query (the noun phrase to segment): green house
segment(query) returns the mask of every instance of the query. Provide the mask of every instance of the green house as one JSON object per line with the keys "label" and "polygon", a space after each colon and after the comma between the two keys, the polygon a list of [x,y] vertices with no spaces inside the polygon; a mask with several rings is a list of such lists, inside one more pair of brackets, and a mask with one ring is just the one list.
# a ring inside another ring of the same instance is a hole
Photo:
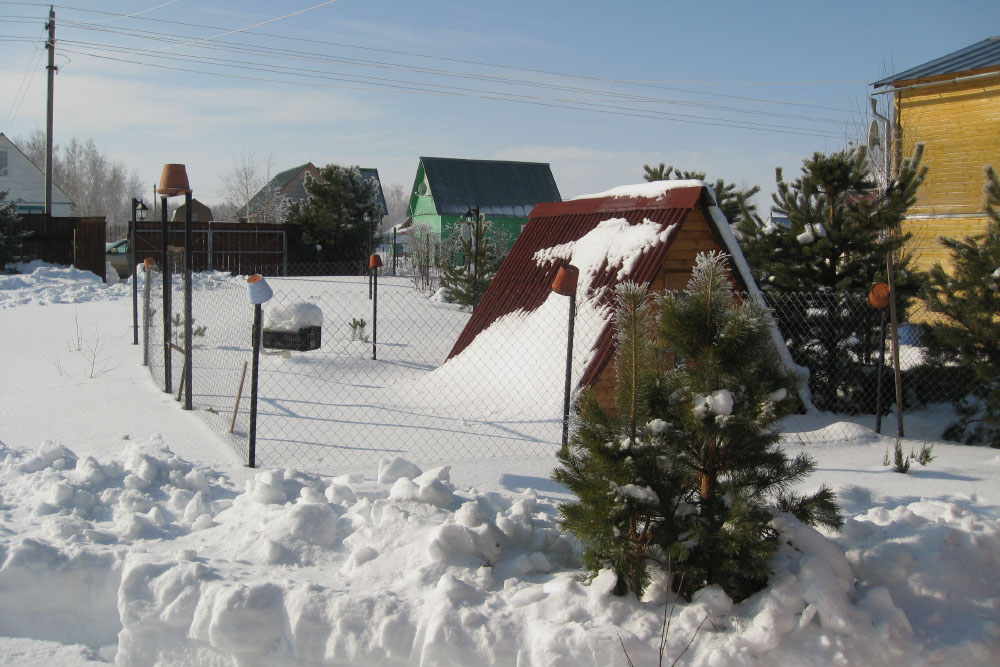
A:
{"label": "green house", "polygon": [[489,235],[502,240],[508,249],[519,235],[535,205],[544,202],[560,202],[561,198],[549,165],[545,163],[427,157],[421,157],[408,206],[408,226],[412,229],[426,229],[429,234],[439,240],[445,240],[461,233],[461,224],[469,211],[477,208],[484,219],[492,222]]}

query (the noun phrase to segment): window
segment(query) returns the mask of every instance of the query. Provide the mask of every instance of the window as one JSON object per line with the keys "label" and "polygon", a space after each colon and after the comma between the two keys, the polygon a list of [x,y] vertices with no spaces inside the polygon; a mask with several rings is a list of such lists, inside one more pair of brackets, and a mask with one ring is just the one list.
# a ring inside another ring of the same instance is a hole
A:
{"label": "window", "polygon": [[8,175],[7,151],[0,151],[0,177],[7,177]]}

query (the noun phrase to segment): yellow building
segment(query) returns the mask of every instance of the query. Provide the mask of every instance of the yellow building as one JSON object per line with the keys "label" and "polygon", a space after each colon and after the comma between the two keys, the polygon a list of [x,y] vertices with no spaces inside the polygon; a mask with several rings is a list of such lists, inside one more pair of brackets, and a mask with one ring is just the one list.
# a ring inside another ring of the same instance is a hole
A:
{"label": "yellow building", "polygon": [[961,238],[984,232],[988,221],[984,211],[984,166],[991,164],[1000,169],[1000,37],[992,37],[950,54],[874,83],[876,90],[883,88],[893,96],[893,163],[897,168],[901,159],[912,155],[917,143],[924,143],[923,163],[930,169],[904,224],[904,230],[913,234],[912,251],[917,268],[926,269],[936,262],[949,266],[949,255],[937,239],[942,236]]}

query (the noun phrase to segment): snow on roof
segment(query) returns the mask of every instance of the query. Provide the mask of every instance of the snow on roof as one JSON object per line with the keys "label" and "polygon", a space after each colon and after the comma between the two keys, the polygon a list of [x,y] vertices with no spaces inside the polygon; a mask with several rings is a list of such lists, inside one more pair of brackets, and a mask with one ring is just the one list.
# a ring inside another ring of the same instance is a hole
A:
{"label": "snow on roof", "polygon": [[702,180],[663,180],[616,187],[600,193],[580,195],[572,200],[607,198],[605,197],[655,198],[660,197],[667,192],[674,189],[707,186]]}
{"label": "snow on roof", "polygon": [[[506,357],[501,350],[537,347],[539,324],[527,322],[538,319],[552,320],[547,326],[562,330],[549,287],[560,264],[571,263],[579,269],[577,326],[573,373],[574,385],[587,386],[595,382],[613,355],[614,345],[610,306],[615,285],[626,280],[648,285],[658,274],[674,237],[692,209],[701,206],[720,246],[728,256],[739,283],[757,303],[766,305],[728,221],[717,206],[713,190],[699,180],[669,180],[617,187],[604,192],[567,201],[535,206],[528,224],[449,355],[451,367],[469,362],[454,363],[468,348],[472,356]],[[786,370],[802,379],[808,372],[794,363],[773,320],[770,333]],[[800,383],[799,397],[808,410],[813,410],[807,384]],[[546,361],[540,358],[518,373],[540,368]],[[515,365],[499,363],[493,373],[513,369]],[[525,386],[514,377],[510,378],[511,386]],[[524,323],[515,330],[510,328],[514,320]],[[529,331],[534,332],[525,339],[518,336]]]}

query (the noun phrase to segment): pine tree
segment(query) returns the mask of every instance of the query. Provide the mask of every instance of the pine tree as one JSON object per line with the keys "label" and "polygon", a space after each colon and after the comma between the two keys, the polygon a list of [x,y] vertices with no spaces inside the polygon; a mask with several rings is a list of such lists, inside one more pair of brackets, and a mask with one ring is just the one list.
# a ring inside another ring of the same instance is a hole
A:
{"label": "pine tree", "polygon": [[965,396],[957,401],[958,422],[949,427],[946,436],[971,442],[985,442],[1000,449],[1000,180],[993,167],[987,166],[986,171],[986,209],[989,220],[985,233],[962,240],[942,237],[941,242],[950,252],[953,267],[949,273],[939,262],[930,271],[928,288],[924,294],[927,309],[942,316],[928,327],[930,353],[936,364],[942,367],[958,367],[969,370],[972,376],[972,400]]}
{"label": "pine tree", "polygon": [[19,233],[14,231],[13,226],[20,219],[17,213],[17,202],[7,200],[8,191],[0,191],[0,273],[9,272],[8,265],[16,259],[15,252],[23,239],[27,237],[27,233]]}
{"label": "pine tree", "polygon": [[686,573],[684,594],[690,594],[704,582],[718,584],[737,601],[766,585],[769,560],[778,546],[778,535],[769,525],[776,509],[791,512],[804,521],[838,528],[841,521],[832,491],[824,487],[812,495],[799,496],[787,490],[814,470],[812,460],[803,453],[790,460],[778,445],[779,433],[771,427],[790,407],[793,384],[785,372],[772,345],[765,311],[752,300],[737,301],[728,278],[724,255],[700,255],[685,293],[668,293],[660,303],[660,337],[683,360],[675,369],[664,375],[651,402],[652,410],[665,425],[659,429],[659,442],[674,467],[684,473],[690,513],[675,518],[686,537],[667,548],[674,571]]}
{"label": "pine tree", "polygon": [[[721,211],[731,224],[737,224],[746,211],[755,212],[756,207],[749,203],[750,199],[761,190],[759,186],[742,189],[738,189],[734,183],[727,183],[722,179],[717,179],[714,183],[710,184],[716,196],[716,200]],[[661,163],[657,166],[643,165],[644,179],[648,182],[677,179],[705,181],[706,172],[683,171]]]}
{"label": "pine tree", "polygon": [[679,536],[669,518],[676,514],[680,501],[680,479],[655,443],[643,395],[647,393],[655,366],[655,326],[650,303],[642,287],[624,282],[616,291],[616,311],[617,334],[616,367],[618,380],[617,409],[613,414],[605,412],[590,389],[581,396],[579,426],[572,435],[569,449],[558,454],[562,466],[554,472],[553,478],[574,493],[579,500],[560,506],[561,525],[585,544],[584,565],[594,572],[609,566],[618,577],[616,592],[623,595],[628,589],[640,594],[649,582],[649,566],[652,561],[665,565],[662,546],[675,542]]}
{"label": "pine tree", "polygon": [[820,409],[849,413],[874,412],[878,340],[881,325],[878,312],[863,305],[873,283],[887,280],[886,261],[890,251],[896,257],[894,274],[899,310],[905,315],[906,302],[918,293],[922,278],[909,267],[910,256],[899,256],[910,235],[900,233],[900,226],[927,171],[920,164],[923,146],[918,146],[913,158],[903,161],[897,178],[881,191],[871,177],[864,148],[850,148],[828,155],[818,153],[803,162],[802,176],[788,184],[780,168],[776,171],[777,191],[773,196],[773,212],[789,217],[788,227],[765,222],[759,215],[746,210],[739,225],[741,244],[757,280],[775,311],[794,360],[811,370],[810,382],[814,401]]}
{"label": "pine tree", "polygon": [[377,186],[373,179],[363,179],[358,166],[347,168],[331,164],[320,169],[320,178],[316,179],[307,176],[304,186],[309,196],[305,202],[293,202],[289,207],[288,222],[302,224],[302,242],[309,245],[321,245],[321,258],[328,262],[349,262],[365,259],[376,240],[377,221],[381,218],[381,210],[377,198]]}
{"label": "pine tree", "polygon": [[[824,486],[811,495],[799,496],[788,489],[812,472],[814,464],[804,453],[790,460],[778,446],[779,435],[771,427],[789,409],[792,383],[781,367],[772,344],[764,311],[751,301],[738,302],[728,280],[724,256],[700,255],[691,280],[684,293],[670,293],[660,300],[658,335],[649,335],[648,306],[618,294],[618,411],[613,417],[602,410],[592,394],[584,393],[578,426],[553,478],[577,494],[579,501],[561,506],[562,525],[585,544],[584,563],[591,569],[610,566],[619,577],[619,593],[628,588],[640,594],[649,579],[649,566],[669,567],[686,597],[705,584],[717,584],[739,601],[765,585],[779,536],[769,524],[777,511],[789,511],[808,523],[837,527],[842,522],[832,492]],[[658,351],[669,348],[681,361],[673,370],[657,371]]]}

